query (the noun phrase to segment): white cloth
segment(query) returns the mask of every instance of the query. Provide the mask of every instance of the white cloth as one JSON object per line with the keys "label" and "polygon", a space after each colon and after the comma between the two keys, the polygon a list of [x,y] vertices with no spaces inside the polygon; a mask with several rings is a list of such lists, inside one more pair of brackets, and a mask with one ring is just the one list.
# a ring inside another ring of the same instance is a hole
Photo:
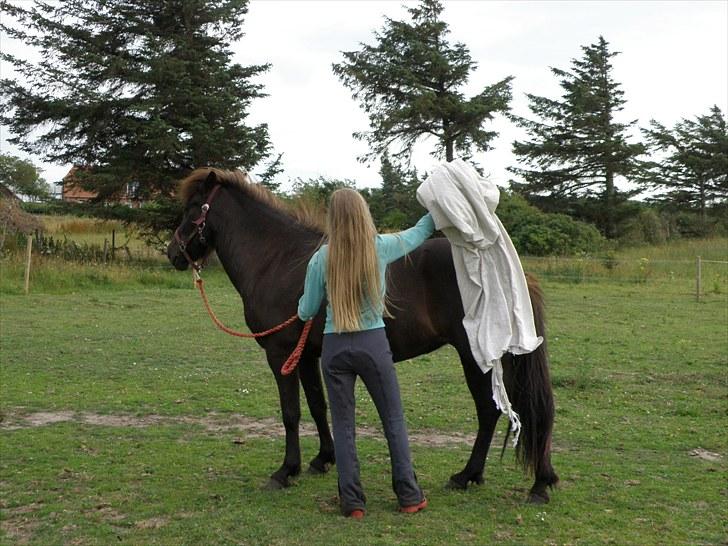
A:
{"label": "white cloth", "polygon": [[484,374],[492,370],[493,398],[498,408],[509,417],[514,435],[514,445],[518,440],[521,421],[511,407],[503,381],[503,373],[500,359],[504,353],[523,354],[533,352],[543,340],[536,332],[526,279],[517,253],[506,231],[495,213],[499,200],[499,191],[496,185],[480,176],[471,164],[460,159],[438,166],[417,190],[417,199],[431,213],[437,228],[444,232],[451,244],[458,285],[465,313],[463,323],[474,358]]}

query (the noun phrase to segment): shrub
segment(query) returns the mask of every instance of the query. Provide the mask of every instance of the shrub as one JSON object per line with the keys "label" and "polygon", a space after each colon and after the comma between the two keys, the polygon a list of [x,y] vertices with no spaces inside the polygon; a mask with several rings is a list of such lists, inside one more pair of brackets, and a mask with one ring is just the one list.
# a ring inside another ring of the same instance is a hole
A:
{"label": "shrub", "polygon": [[668,237],[668,228],[664,219],[653,209],[646,208],[640,211],[633,217],[625,221],[621,227],[620,242],[624,244],[664,244]]}
{"label": "shrub", "polygon": [[31,215],[22,210],[18,201],[10,198],[6,199],[0,197],[0,215],[4,219],[0,223],[0,254],[7,250],[15,250],[24,245],[26,236],[41,227],[41,223]]}
{"label": "shrub", "polygon": [[519,195],[507,192],[501,192],[501,200],[496,212],[511,238],[519,253],[538,256],[555,255],[572,255],[578,253],[593,253],[606,247],[606,240],[593,225],[575,220],[563,214],[554,214],[541,212]]}
{"label": "shrub", "polygon": [[680,211],[678,212],[667,212],[663,214],[665,221],[669,226],[671,238],[700,238],[722,236],[728,235],[728,220],[724,217],[711,215],[703,219],[698,212],[686,211]]}

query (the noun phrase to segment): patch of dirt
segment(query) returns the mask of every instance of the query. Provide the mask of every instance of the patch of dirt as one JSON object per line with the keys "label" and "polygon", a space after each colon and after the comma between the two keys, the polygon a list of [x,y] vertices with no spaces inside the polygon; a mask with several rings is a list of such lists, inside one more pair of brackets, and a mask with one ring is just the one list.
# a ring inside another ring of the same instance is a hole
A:
{"label": "patch of dirt", "polygon": [[104,521],[109,522],[119,522],[125,520],[127,516],[112,507],[111,503],[101,502],[91,509],[84,510],[84,514],[95,518],[99,518]]}
{"label": "patch of dirt", "polygon": [[[471,445],[475,442],[476,434],[451,433],[447,434],[441,431],[419,431],[410,433],[409,434],[410,443],[431,447],[439,447],[456,444],[462,444]],[[381,437],[384,438],[383,433],[380,433]]]}
{"label": "patch of dirt", "polygon": [[11,517],[31,513],[39,509],[42,503],[34,502],[29,503],[31,504],[11,508],[7,508],[3,511]]}
{"label": "patch of dirt", "polygon": [[[24,417],[29,426],[34,427],[69,421],[73,420],[74,413],[69,411],[60,411],[56,412],[37,412]],[[10,422],[10,416],[7,416]],[[7,428],[13,428],[12,426]]]}
{"label": "patch of dirt", "polygon": [[27,517],[41,507],[42,503],[36,502],[31,502],[30,504],[8,508],[3,508],[3,521],[0,521],[0,529],[10,541],[11,544],[20,546],[31,543],[35,530],[40,524],[36,521]]}
{"label": "patch of dirt", "polygon": [[24,517],[18,518],[8,518],[0,522],[0,528],[12,544],[19,546],[30,544],[36,528],[38,527],[39,523]]}
{"label": "patch of dirt", "polygon": [[718,462],[722,459],[722,455],[700,448],[697,448],[690,451],[690,456],[694,457],[711,462]]}
{"label": "patch of dirt", "polygon": [[164,526],[168,524],[169,519],[165,517],[154,517],[148,519],[137,521],[134,526],[139,529],[157,529]]}
{"label": "patch of dirt", "polygon": [[[281,422],[270,418],[255,419],[239,414],[221,414],[211,413],[204,417],[180,416],[164,416],[153,414],[143,416],[64,411],[44,412],[6,414],[6,418],[0,425],[0,429],[13,430],[45,426],[66,422],[80,423],[89,425],[126,428],[142,428],[152,426],[182,424],[202,427],[206,431],[214,433],[238,432],[245,438],[273,438],[283,436],[285,432]],[[432,430],[411,432],[409,438],[411,444],[433,447],[464,444],[473,445],[475,434],[449,433]],[[364,437],[384,440],[383,431],[373,427],[358,427],[357,434]],[[300,436],[317,436],[315,425],[309,423],[300,423]]]}

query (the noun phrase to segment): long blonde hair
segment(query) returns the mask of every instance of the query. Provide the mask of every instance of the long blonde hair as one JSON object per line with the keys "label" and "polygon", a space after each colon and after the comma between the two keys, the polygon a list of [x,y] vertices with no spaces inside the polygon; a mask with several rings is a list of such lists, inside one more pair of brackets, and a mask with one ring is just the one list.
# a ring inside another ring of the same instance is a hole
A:
{"label": "long blonde hair", "polygon": [[374,312],[385,313],[384,296],[381,291],[381,281],[375,244],[376,229],[366,201],[356,190],[344,188],[335,191],[331,197],[327,217],[329,243],[327,267],[328,299],[333,313],[333,324],[337,332],[356,331],[361,328],[360,315],[365,305],[371,306]]}

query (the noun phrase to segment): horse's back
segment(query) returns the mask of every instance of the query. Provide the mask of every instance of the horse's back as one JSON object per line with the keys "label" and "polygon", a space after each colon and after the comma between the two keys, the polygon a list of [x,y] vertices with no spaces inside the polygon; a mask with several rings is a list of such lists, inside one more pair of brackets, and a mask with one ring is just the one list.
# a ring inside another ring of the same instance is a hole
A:
{"label": "horse's back", "polygon": [[443,238],[435,238],[427,241],[417,249],[403,258],[392,263],[388,268],[387,291],[389,311],[395,318],[385,320],[387,327],[387,333],[393,353],[395,361],[399,361],[432,351],[451,341],[453,329],[462,322],[463,312],[449,242]]}

